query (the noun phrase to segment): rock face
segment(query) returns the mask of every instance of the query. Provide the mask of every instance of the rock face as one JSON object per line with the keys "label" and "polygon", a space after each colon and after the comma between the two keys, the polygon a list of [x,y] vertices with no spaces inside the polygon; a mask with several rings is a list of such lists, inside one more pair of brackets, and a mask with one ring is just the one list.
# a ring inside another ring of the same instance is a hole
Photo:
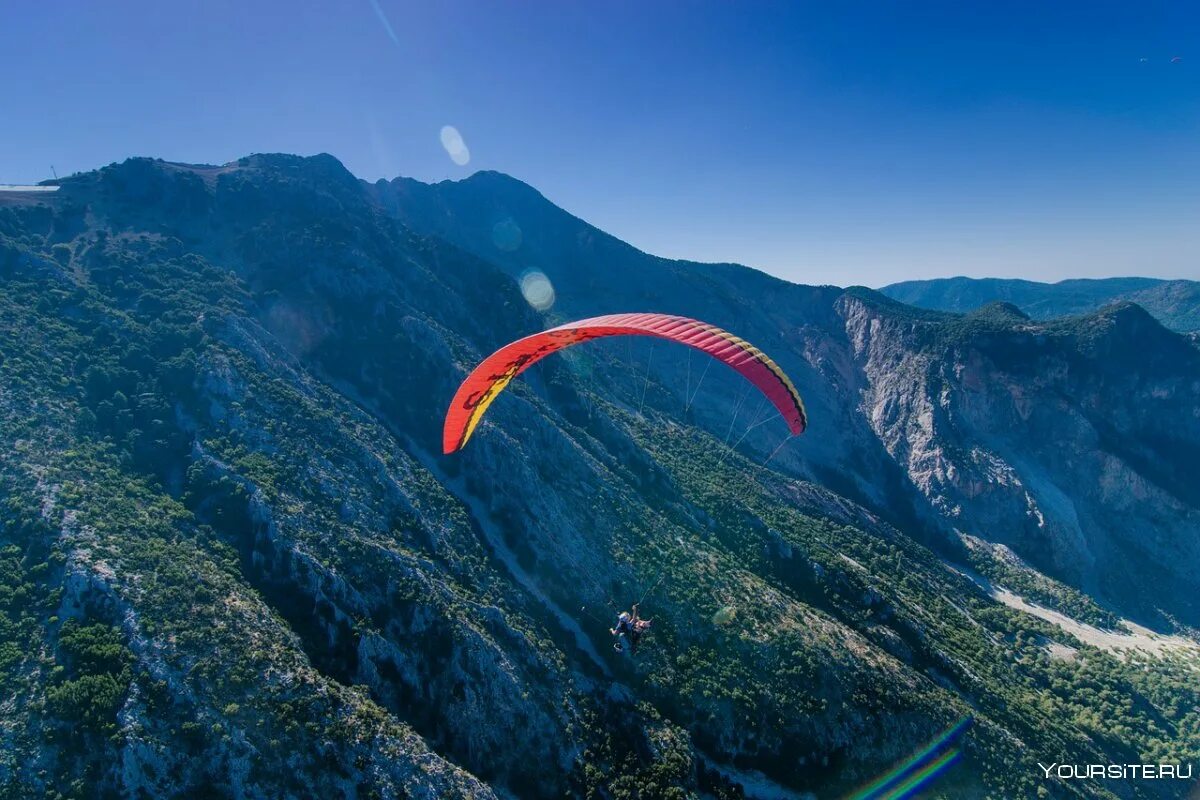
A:
{"label": "rock face", "polygon": [[[1199,425],[1200,351],[1132,305],[1070,321],[1034,323],[1010,306],[964,316],[918,311],[865,289],[794,286],[742,267],[665,261],[640,252],[556,208],[528,186],[491,172],[455,184],[360,183],[333,158],[271,155],[211,168],[138,159],[63,181],[59,192],[0,201],[0,670],[13,690],[0,707],[0,789],[9,796],[647,797],[846,794],[970,711],[978,722],[963,766],[938,784],[945,796],[1097,795],[1093,788],[1039,779],[1034,761],[1198,758],[1199,705],[1188,660],[1125,661],[990,600],[962,569],[969,566],[1093,624],[1117,624],[1095,598],[1156,624],[1196,624],[1197,496],[1192,481]],[[736,377],[642,342],[593,343],[548,360],[508,388],[464,453],[440,456],[441,414],[464,372],[499,344],[563,319],[635,308],[689,314],[734,330],[770,353],[799,384],[814,423],[803,439],[786,443]],[[655,631],[635,660],[615,655],[606,631],[614,609],[640,597]],[[531,308],[514,279],[534,267],[555,285],[553,309]],[[1152,782],[1104,787],[1100,796],[1177,797],[1174,786]]]}
{"label": "rock face", "polygon": [[1032,324],[1011,307],[988,307],[962,320],[921,322],[906,332],[857,299],[842,300],[843,313],[870,386],[862,399],[874,430],[939,512],[964,531],[1008,546],[1045,571],[1139,615],[1167,612],[1190,625],[1198,624],[1196,571],[1200,554],[1198,493],[1182,476],[1191,473],[1200,438],[1196,409],[1200,407],[1200,360],[1183,339],[1164,330],[1145,311],[1134,305],[1115,306],[1089,318],[1058,323]]}

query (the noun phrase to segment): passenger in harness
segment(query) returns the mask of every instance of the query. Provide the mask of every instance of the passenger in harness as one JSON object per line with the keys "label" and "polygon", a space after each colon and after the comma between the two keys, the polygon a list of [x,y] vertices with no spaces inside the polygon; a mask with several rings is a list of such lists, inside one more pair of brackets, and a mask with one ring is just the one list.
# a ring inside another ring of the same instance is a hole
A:
{"label": "passenger in harness", "polygon": [[616,626],[610,629],[610,633],[618,639],[614,644],[614,651],[623,652],[625,647],[623,642],[628,641],[631,654],[635,654],[640,640],[644,633],[650,628],[652,621],[640,619],[638,605],[633,603],[631,612],[621,612],[618,616]]}

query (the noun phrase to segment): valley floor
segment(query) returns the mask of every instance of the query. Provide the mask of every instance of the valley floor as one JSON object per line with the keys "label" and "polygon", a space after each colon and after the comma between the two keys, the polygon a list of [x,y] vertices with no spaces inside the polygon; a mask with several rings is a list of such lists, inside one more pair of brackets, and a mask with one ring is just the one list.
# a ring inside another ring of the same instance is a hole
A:
{"label": "valley floor", "polygon": [[[1030,602],[1005,588],[994,584],[969,570],[959,569],[961,573],[970,578],[995,600],[1009,607],[1042,619],[1057,626],[1086,644],[1112,652],[1139,650],[1152,655],[1166,655],[1169,651],[1188,652],[1200,657],[1200,644],[1181,636],[1159,633],[1122,617],[1121,623],[1129,633],[1104,629],[1078,621],[1058,611]],[[1073,649],[1055,642],[1051,647],[1051,653],[1059,657],[1073,657]]]}

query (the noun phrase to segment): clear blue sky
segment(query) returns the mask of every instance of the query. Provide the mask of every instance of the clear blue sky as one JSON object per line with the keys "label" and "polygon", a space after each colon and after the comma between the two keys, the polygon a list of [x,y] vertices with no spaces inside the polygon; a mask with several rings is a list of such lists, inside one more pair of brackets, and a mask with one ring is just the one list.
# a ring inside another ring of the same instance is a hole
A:
{"label": "clear blue sky", "polygon": [[[89,2],[7,2],[0,10],[0,43],[7,67],[0,95],[0,182],[29,182],[98,166],[133,155],[218,164],[252,152],[332,153],[359,177],[460,178],[478,169],[499,169],[529,182],[558,204],[643,249],[667,256],[743,262],[800,282],[879,285],[901,279],[960,274],[1058,278],[1128,274],[1200,278],[1200,7],[1190,3],[948,2],[943,3],[411,2],[404,0]],[[456,165],[439,139],[446,124],[460,131],[471,161]]]}

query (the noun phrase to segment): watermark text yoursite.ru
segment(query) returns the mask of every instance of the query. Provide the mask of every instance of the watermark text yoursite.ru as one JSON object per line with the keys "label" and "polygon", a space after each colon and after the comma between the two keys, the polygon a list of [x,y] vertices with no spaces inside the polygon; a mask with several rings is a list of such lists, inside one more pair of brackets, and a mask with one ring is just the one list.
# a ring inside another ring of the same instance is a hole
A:
{"label": "watermark text yoursite.ru", "polygon": [[1046,778],[1057,778],[1062,780],[1081,779],[1133,780],[1150,779],[1192,779],[1192,764],[1151,763],[1139,764],[1076,764],[1054,763],[1048,765],[1040,762],[1037,764]]}

